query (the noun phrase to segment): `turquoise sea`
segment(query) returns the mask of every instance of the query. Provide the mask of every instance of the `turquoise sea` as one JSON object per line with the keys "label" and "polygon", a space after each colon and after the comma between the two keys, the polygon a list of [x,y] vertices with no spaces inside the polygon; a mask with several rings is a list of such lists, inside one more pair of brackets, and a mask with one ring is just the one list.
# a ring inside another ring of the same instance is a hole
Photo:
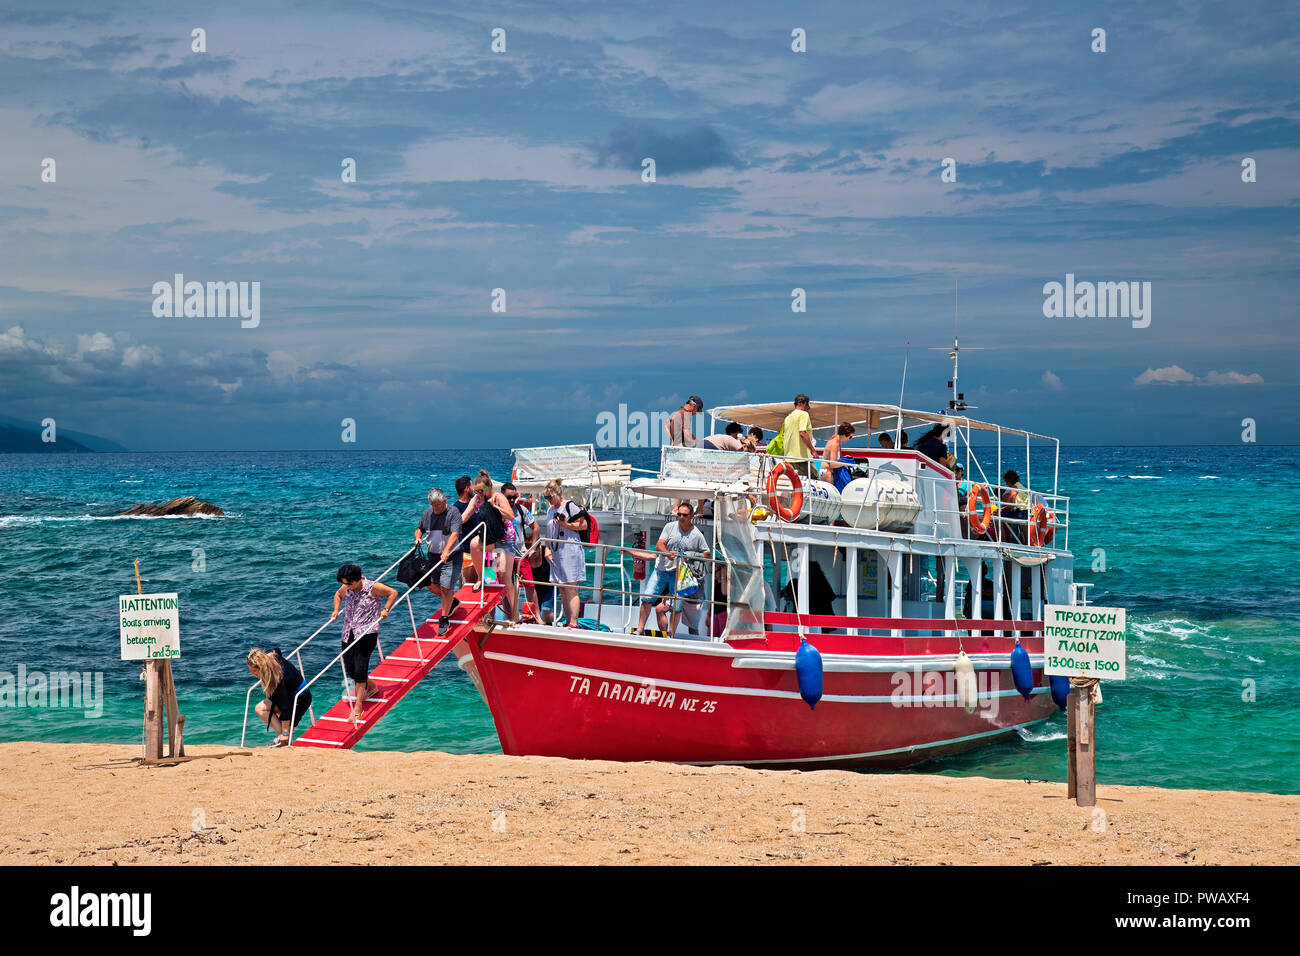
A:
{"label": "turquoise sea", "polygon": [[[137,664],[120,661],[115,599],[135,590],[132,561],[139,558],[145,592],[177,591],[181,599],[182,657],[175,667],[187,742],[238,745],[246,688],[253,682],[242,661],[249,646],[292,648],[328,617],[336,567],[349,560],[374,574],[406,550],[429,488],[484,467],[504,479],[512,461],[508,450],[468,451],[65,454],[0,456],[0,557],[4,597],[0,623],[0,672],[98,671],[104,674],[103,711],[97,718],[73,710],[0,706],[0,740],[133,743],[141,740],[143,686]],[[1099,716],[1099,780],[1105,782],[1300,794],[1300,590],[1292,577],[1300,483],[1300,448],[1247,446],[1061,449],[1061,492],[1073,496],[1071,541],[1079,581],[1095,581],[1091,601],[1129,609],[1129,681],[1105,684]],[[500,752],[490,715],[467,677],[446,661],[365,738],[358,749],[436,749],[459,753]],[[1064,780],[1064,717],[1059,714],[1025,738],[921,765],[920,772]],[[130,519],[110,516],[138,502],[160,502],[189,493],[224,508],[226,518]],[[337,624],[311,645],[308,662],[318,668],[338,652]],[[385,627],[382,640],[396,642],[409,631],[409,617],[400,609]],[[622,457],[653,468],[658,452],[623,453]],[[317,702],[338,691],[338,681],[326,679]],[[270,739],[254,722],[249,743]],[[429,612],[433,598],[418,596],[417,611]],[[1034,456],[1034,474],[1051,463]]]}

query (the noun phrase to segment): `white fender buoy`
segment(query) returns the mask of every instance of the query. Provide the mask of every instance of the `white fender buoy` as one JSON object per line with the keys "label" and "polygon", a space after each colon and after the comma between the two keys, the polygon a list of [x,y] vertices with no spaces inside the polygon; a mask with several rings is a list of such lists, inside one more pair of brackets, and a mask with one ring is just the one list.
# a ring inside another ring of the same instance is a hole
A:
{"label": "white fender buoy", "polygon": [[973,713],[978,703],[978,687],[973,664],[963,650],[959,654],[954,664],[956,695],[958,702],[965,708],[968,713]]}

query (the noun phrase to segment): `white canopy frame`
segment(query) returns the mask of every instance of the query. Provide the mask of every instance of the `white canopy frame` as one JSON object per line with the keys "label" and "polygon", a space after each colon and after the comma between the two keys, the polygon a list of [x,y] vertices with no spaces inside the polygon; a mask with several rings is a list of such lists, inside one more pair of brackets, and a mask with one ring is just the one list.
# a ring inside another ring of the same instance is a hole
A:
{"label": "white canopy frame", "polygon": [[[898,405],[812,401],[808,411],[812,429],[835,428],[845,422],[866,428],[868,441],[872,433],[891,431],[899,433],[903,428],[937,424],[951,426],[954,435],[961,434],[966,446],[966,473],[971,474],[971,431],[994,432],[997,437],[997,473],[1000,479],[1002,472],[1002,438],[1003,434],[1024,437],[1026,444],[1026,484],[1031,476],[1028,467],[1030,441],[1034,439],[1053,443],[1055,458],[1052,494],[1059,495],[1059,438],[946,413],[935,413],[903,408]],[[794,406],[788,402],[714,407],[707,412],[713,420],[735,421],[745,426],[757,426],[767,431],[779,431]],[[989,481],[977,459],[975,464],[988,485],[998,484]],[[957,450],[954,436],[954,454]]]}

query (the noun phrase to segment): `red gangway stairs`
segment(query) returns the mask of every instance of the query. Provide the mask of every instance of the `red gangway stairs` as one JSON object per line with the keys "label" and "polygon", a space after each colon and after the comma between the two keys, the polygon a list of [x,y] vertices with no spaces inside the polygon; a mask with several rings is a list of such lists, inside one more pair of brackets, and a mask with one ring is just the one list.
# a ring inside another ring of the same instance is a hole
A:
{"label": "red gangway stairs", "polygon": [[361,718],[355,726],[347,721],[352,709],[350,700],[342,699],[292,742],[292,746],[350,749],[463,639],[485,618],[489,617],[504,597],[504,588],[486,584],[482,592],[475,592],[466,584],[457,595],[462,604],[455,611],[448,634],[437,636],[437,614],[417,627],[417,631],[370,671],[370,679],[381,686],[380,695],[366,700]]}

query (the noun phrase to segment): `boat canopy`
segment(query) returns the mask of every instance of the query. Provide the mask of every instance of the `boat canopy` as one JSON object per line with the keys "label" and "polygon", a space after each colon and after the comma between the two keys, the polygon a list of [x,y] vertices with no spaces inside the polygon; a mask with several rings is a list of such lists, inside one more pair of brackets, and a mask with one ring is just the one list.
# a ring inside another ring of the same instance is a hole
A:
{"label": "boat canopy", "polygon": [[[846,422],[874,431],[892,431],[899,427],[907,429],[927,424],[959,425],[965,428],[1053,441],[1052,437],[1023,430],[975,420],[964,416],[904,409],[899,406],[859,403],[810,401],[809,414],[813,429],[832,428]],[[794,408],[791,402],[714,407],[707,412],[712,418],[736,422],[746,426],[757,426],[769,431],[780,431],[785,419]]]}

